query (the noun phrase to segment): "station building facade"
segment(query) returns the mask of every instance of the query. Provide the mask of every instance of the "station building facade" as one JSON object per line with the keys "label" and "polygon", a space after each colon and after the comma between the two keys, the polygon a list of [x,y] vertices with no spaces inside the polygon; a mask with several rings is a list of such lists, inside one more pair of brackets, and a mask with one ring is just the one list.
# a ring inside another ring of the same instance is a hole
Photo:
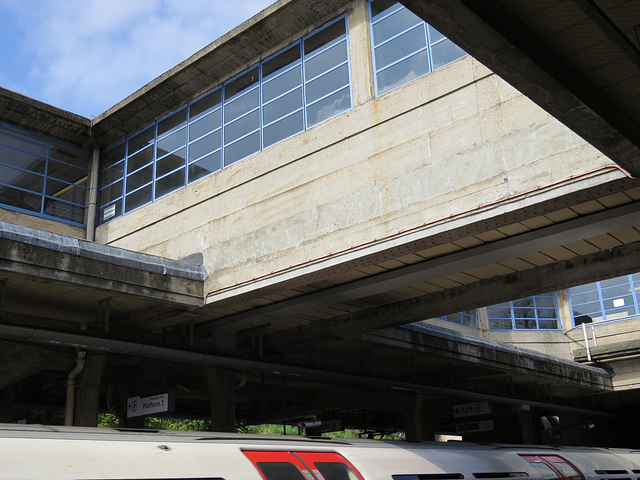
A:
{"label": "station building facade", "polygon": [[[172,280],[156,298],[162,306],[133,306],[109,293],[112,284],[96,284],[94,294],[111,300],[91,311],[43,296],[41,309],[24,306],[17,271],[31,279],[40,275],[26,259],[23,265],[5,251],[4,317],[9,323],[55,330],[139,338],[165,345],[205,346],[217,355],[271,361],[291,355],[293,364],[334,366],[330,357],[343,341],[416,321],[498,345],[523,348],[560,361],[597,367],[610,376],[597,395],[638,389],[638,369],[634,361],[639,302],[640,265],[626,253],[640,238],[634,204],[640,197],[640,186],[622,169],[399,3],[387,0],[314,2],[281,0],[91,121],[3,90],[0,105],[0,207],[6,240],[23,235],[34,248],[63,239],[100,246],[109,257],[169,259],[171,266],[197,265],[204,272],[197,287],[185,286],[180,302]],[[161,288],[148,285],[140,279],[141,291],[126,291],[141,298]],[[46,278],[72,282],[64,274]]]}

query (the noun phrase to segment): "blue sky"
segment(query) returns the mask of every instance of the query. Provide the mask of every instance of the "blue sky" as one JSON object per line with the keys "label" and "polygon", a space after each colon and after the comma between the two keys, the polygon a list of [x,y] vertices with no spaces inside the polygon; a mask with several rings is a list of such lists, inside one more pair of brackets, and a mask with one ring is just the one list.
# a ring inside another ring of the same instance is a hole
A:
{"label": "blue sky", "polygon": [[0,0],[0,86],[89,118],[97,116],[156,77],[265,8],[276,0]]}

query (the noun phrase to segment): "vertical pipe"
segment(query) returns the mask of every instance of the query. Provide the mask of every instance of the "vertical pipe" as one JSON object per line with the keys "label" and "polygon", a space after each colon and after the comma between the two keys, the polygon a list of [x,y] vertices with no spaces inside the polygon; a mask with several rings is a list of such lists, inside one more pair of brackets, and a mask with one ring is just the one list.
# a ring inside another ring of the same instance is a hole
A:
{"label": "vertical pipe", "polygon": [[77,355],[77,360],[75,368],[69,373],[67,380],[67,390],[65,414],[65,426],[72,426],[74,419],[75,396],[76,378],[83,370],[86,360],[86,352],[80,350]]}
{"label": "vertical pipe", "polygon": [[93,151],[93,155],[91,169],[89,191],[89,202],[87,216],[86,240],[93,241],[95,240],[95,229],[96,223],[98,188],[99,168],[100,150],[96,147]]}
{"label": "vertical pipe", "polygon": [[588,361],[592,362],[591,350],[590,352],[590,347],[586,330],[586,324],[582,322],[582,328],[585,344],[587,356]]}

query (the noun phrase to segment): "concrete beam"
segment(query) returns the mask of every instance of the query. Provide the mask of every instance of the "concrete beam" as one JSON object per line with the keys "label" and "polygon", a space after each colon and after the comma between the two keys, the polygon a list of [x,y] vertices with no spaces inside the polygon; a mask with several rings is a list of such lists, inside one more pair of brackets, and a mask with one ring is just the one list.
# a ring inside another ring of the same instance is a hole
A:
{"label": "concrete beam", "polygon": [[204,281],[207,276],[205,267],[107,246],[0,221],[0,271],[24,274],[55,281],[141,296],[153,299],[159,299],[190,306],[201,306],[203,302]]}
{"label": "concrete beam", "polygon": [[[567,59],[563,57],[514,13],[517,5],[496,1],[489,4],[472,0],[401,0],[402,3],[504,79],[635,176],[640,175],[640,128],[634,118],[600,89],[590,83],[584,74],[575,70]],[[581,12],[575,1],[560,1],[564,17],[572,18]],[[619,72],[615,70],[625,58],[621,62],[605,64],[600,75],[609,75],[609,84],[615,84]],[[638,72],[638,67],[631,60],[624,65]],[[601,30],[594,24],[593,29]]]}
{"label": "concrete beam", "polygon": [[63,142],[71,143],[84,148],[90,148],[94,145],[91,133],[91,120],[44,103],[4,88],[0,87],[0,118],[9,123]]}
{"label": "concrete beam", "polygon": [[502,276],[498,276],[460,287],[386,304],[380,307],[363,310],[325,320],[319,320],[308,325],[262,337],[264,352],[278,352],[291,349],[303,349],[317,340],[340,339],[396,325],[403,325],[460,311],[496,304],[514,299],[556,290],[597,280],[611,277],[614,271],[616,276],[640,271],[640,241],[593,254]]}

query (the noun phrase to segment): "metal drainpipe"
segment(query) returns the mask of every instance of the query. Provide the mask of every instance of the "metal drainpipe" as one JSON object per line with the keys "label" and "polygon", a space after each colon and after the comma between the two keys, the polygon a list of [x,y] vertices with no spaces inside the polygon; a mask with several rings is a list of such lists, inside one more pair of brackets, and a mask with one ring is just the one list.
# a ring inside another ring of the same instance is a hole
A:
{"label": "metal drainpipe", "polygon": [[66,398],[65,421],[65,426],[72,426],[74,418],[75,397],[76,377],[83,371],[86,360],[86,351],[79,351],[77,355],[77,360],[75,368],[70,372],[67,378],[67,393]]}
{"label": "metal drainpipe", "polygon": [[98,185],[99,168],[100,150],[96,148],[93,152],[89,190],[89,201],[87,217],[86,240],[91,241],[95,240],[96,213],[97,209]]}
{"label": "metal drainpipe", "polygon": [[582,322],[582,328],[587,356],[587,359],[590,363],[592,360],[592,356],[588,338],[586,330],[586,324]]}

